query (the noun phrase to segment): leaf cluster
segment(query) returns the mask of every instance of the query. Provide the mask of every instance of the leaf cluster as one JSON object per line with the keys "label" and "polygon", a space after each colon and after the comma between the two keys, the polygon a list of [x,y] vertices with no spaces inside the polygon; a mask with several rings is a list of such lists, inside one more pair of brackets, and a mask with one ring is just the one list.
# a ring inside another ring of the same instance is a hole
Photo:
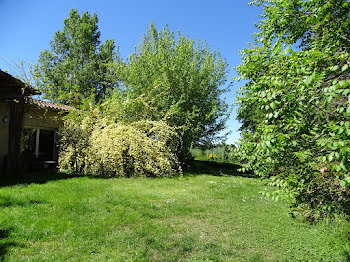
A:
{"label": "leaf cluster", "polygon": [[178,138],[176,132],[164,122],[142,120],[131,123],[116,123],[109,118],[103,116],[103,112],[98,107],[92,106],[90,111],[77,111],[73,112],[68,116],[70,121],[65,121],[65,125],[61,130],[61,148],[59,160],[59,166],[62,171],[70,170],[78,174],[96,174],[108,176],[138,176],[157,177],[172,176],[182,172],[175,151],[178,142]]}
{"label": "leaf cluster", "polygon": [[254,1],[264,7],[263,19],[258,25],[259,31],[255,36],[255,42],[248,48],[242,51],[243,63],[237,67],[239,78],[248,80],[247,84],[241,88],[241,95],[238,99],[239,106],[238,117],[242,122],[243,138],[237,152],[245,169],[252,169],[259,175],[265,177],[275,177],[273,183],[282,185],[277,192],[288,195],[293,201],[293,206],[311,219],[341,213],[350,216],[350,208],[350,84],[349,67],[350,63],[349,46],[349,2],[341,0],[333,1],[312,0],[308,1],[292,1],[273,0],[269,1]]}
{"label": "leaf cluster", "polygon": [[50,50],[46,50],[42,51],[33,71],[33,75],[39,88],[44,94],[46,98],[58,103],[78,105],[82,103],[82,99],[87,98],[98,101],[103,98],[108,90],[113,89],[117,86],[117,82],[110,68],[109,64],[119,59],[115,47],[114,40],[108,39],[101,45],[100,36],[100,32],[97,25],[98,19],[96,14],[91,16],[87,11],[80,16],[76,8],[70,11],[69,17],[64,20],[64,26],[62,31],[57,31],[53,39],[50,43]]}
{"label": "leaf cluster", "polygon": [[[120,113],[129,115],[130,119],[145,118],[157,121],[165,121],[168,125],[176,128],[182,142],[179,152],[183,159],[189,155],[189,148],[195,144],[202,144],[214,139],[219,131],[223,129],[228,115],[228,106],[221,96],[229,89],[223,87],[226,81],[227,73],[227,64],[218,51],[211,51],[205,42],[195,41],[179,33],[171,32],[167,26],[158,31],[152,23],[140,45],[129,57],[125,63],[117,63],[115,69],[120,81],[124,87],[123,91],[111,99],[123,97],[124,105],[128,105],[128,109]],[[140,108],[144,108],[141,115]]]}

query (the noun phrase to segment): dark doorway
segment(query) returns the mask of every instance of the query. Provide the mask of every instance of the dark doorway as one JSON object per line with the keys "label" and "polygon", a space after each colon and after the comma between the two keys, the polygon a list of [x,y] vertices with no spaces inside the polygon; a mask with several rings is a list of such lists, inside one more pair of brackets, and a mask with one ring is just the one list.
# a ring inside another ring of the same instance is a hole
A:
{"label": "dark doorway", "polygon": [[22,145],[22,155],[24,167],[24,171],[31,171],[40,169],[44,168],[56,166],[58,157],[57,156],[56,134],[54,130],[48,130],[28,128],[23,128]]}
{"label": "dark doorway", "polygon": [[39,150],[39,159],[41,159],[43,161],[49,161],[54,160],[54,131],[48,130],[40,130]]}

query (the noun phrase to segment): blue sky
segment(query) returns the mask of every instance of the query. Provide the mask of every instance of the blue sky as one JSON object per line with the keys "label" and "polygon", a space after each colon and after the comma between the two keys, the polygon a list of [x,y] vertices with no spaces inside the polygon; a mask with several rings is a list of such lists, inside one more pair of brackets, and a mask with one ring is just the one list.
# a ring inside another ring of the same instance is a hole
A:
{"label": "blue sky", "polygon": [[[241,61],[239,51],[246,47],[248,42],[252,41],[251,35],[258,30],[253,26],[259,19],[260,9],[254,6],[247,5],[250,0],[171,0],[149,0],[145,1],[139,0],[51,0],[0,0],[0,20],[1,24],[0,31],[0,56],[11,63],[23,61],[32,63],[36,62],[41,51],[50,47],[49,43],[53,38],[55,32],[62,29],[64,20],[68,15],[71,8],[76,8],[81,12],[97,13],[99,20],[99,28],[101,32],[101,40],[110,39],[115,39],[116,45],[120,47],[120,54],[125,60],[140,40],[152,20],[158,28],[168,24],[170,29],[174,31],[180,30],[184,34],[188,34],[191,38],[204,40],[208,42],[212,49],[219,49],[228,62],[230,71],[227,84],[231,83],[231,78],[236,75],[233,67],[238,65]],[[235,107],[227,124],[232,133],[226,142],[231,143],[237,141],[240,135],[238,129],[240,125],[236,119]],[[237,89],[243,83],[233,83],[230,93],[226,94],[227,103],[234,104]],[[0,59],[0,69],[7,70],[11,73],[11,68]]]}

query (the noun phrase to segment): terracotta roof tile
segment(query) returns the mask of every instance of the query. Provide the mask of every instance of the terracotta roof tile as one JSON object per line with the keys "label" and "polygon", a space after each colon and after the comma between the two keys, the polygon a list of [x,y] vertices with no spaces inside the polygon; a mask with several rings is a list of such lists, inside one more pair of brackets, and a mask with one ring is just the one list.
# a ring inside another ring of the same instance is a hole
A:
{"label": "terracotta roof tile", "polygon": [[74,107],[66,105],[55,104],[55,103],[43,101],[31,98],[28,98],[27,101],[27,103],[33,105],[37,105],[37,106],[51,109],[60,111],[63,110],[67,111],[70,110],[75,109]]}

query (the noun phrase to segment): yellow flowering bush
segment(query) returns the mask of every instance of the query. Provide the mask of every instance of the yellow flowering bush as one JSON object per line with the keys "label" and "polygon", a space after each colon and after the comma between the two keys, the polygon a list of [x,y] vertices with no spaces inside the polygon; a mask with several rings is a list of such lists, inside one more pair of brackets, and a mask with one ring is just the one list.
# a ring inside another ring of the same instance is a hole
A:
{"label": "yellow flowering bush", "polygon": [[131,123],[114,123],[105,118],[96,119],[94,114],[86,115],[81,122],[67,121],[61,133],[63,146],[61,148],[59,164],[61,170],[73,170],[79,173],[88,174],[100,174],[108,176],[140,176],[159,177],[172,176],[181,172],[179,162],[175,153],[178,142],[177,133],[165,123],[160,121],[148,121],[144,120]]}
{"label": "yellow flowering bush", "polygon": [[162,135],[156,136],[150,136],[143,130],[138,128],[134,125],[112,124],[105,127],[101,130],[94,130],[91,136],[91,146],[89,149],[87,171],[93,173],[100,173],[111,176],[128,176],[139,175],[159,177],[162,176],[171,176],[179,172],[179,167],[176,155],[166,146],[166,139],[162,139]]}
{"label": "yellow flowering bush", "polygon": [[214,154],[212,153],[208,155],[209,160],[210,159],[215,160],[217,159],[217,156]]}
{"label": "yellow flowering bush", "polygon": [[90,145],[90,136],[94,128],[101,117],[100,112],[98,108],[93,108],[92,106],[87,110],[72,110],[65,118],[64,125],[61,129],[59,134],[60,140],[60,148],[59,159],[58,163],[60,171],[70,170],[76,173],[83,173],[85,166],[88,152],[87,150]]}

